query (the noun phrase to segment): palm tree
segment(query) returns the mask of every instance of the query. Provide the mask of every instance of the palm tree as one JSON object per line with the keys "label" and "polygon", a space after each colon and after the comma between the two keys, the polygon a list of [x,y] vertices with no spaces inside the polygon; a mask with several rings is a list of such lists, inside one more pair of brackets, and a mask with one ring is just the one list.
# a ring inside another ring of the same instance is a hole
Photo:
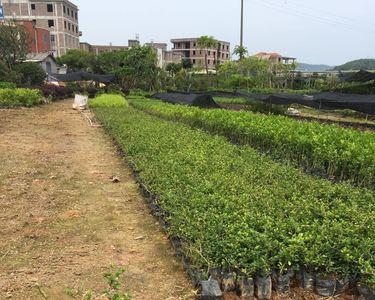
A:
{"label": "palm tree", "polygon": [[234,50],[233,54],[238,55],[240,58],[241,61],[245,56],[246,55],[248,54],[248,51],[246,47],[242,46],[236,46]]}
{"label": "palm tree", "polygon": [[201,36],[197,41],[197,46],[202,50],[204,50],[205,56],[205,64],[206,72],[207,76],[209,74],[208,69],[208,53],[209,49],[216,48],[217,46],[217,41],[214,37],[210,36]]}

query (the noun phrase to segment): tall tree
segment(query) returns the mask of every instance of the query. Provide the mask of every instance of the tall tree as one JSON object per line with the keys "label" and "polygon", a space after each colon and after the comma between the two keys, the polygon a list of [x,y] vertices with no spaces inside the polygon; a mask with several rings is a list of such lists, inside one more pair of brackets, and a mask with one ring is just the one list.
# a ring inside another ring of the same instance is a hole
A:
{"label": "tall tree", "polygon": [[248,51],[246,47],[239,45],[241,46],[236,46],[234,50],[233,54],[238,55],[240,58],[241,61],[248,53]]}
{"label": "tall tree", "polygon": [[25,60],[28,52],[28,36],[24,28],[20,25],[14,22],[10,22],[2,25],[0,25],[0,58],[7,66],[11,71],[16,64],[21,62]]}
{"label": "tall tree", "polygon": [[199,48],[204,51],[205,55],[205,66],[207,76],[209,74],[208,59],[208,52],[211,48],[212,49],[216,48],[218,42],[217,41],[214,37],[210,36],[200,36],[202,37],[198,38],[197,43],[198,48]]}
{"label": "tall tree", "polygon": [[58,58],[57,59],[57,63],[61,65],[65,65],[72,71],[78,71],[82,70],[87,71],[93,71],[95,64],[96,57],[94,53],[92,53],[80,50],[72,49],[74,50],[69,50],[66,54]]}

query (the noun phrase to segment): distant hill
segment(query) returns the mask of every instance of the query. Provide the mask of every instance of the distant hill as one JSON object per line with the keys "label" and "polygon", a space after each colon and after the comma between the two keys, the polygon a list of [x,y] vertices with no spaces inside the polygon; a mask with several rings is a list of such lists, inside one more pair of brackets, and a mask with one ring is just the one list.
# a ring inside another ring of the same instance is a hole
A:
{"label": "distant hill", "polygon": [[320,64],[321,65],[316,65],[303,63],[299,63],[297,69],[296,69],[297,71],[306,72],[322,72],[333,69],[333,67],[331,66]]}
{"label": "distant hill", "polygon": [[335,67],[334,70],[341,71],[360,70],[375,70],[375,59],[361,59],[357,60],[351,61],[340,66]]}

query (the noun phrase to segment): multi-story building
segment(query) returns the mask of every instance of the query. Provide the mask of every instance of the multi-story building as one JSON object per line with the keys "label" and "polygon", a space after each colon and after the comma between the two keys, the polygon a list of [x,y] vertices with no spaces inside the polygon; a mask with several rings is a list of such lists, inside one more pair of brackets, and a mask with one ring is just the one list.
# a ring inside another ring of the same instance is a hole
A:
{"label": "multi-story building", "polygon": [[[198,38],[183,38],[179,39],[172,39],[171,42],[173,44],[172,53],[180,53],[183,59],[188,59],[192,62],[193,66],[201,66],[201,67],[205,65],[205,49],[200,49],[197,43]],[[210,69],[214,69],[218,65],[230,60],[231,57],[230,52],[230,43],[223,41],[218,41],[216,47],[208,48],[207,55],[207,59],[208,65]]]}
{"label": "multi-story building", "polygon": [[150,43],[145,43],[145,46],[149,47],[155,50],[157,57],[157,64],[159,68],[166,68],[166,66],[170,63],[181,63],[183,58],[181,53],[170,51],[168,49],[168,45],[165,43],[156,43],[152,42]]}
{"label": "multi-story building", "polygon": [[50,33],[50,37],[52,52],[55,56],[59,56],[64,55],[69,49],[79,49],[79,38],[81,34],[79,30],[78,11],[78,7],[70,1],[66,0],[2,0],[5,21],[32,21],[37,28],[48,30]]}
{"label": "multi-story building", "polygon": [[111,44],[109,45],[92,45],[86,42],[81,42],[80,45],[80,49],[83,51],[94,53],[97,55],[98,55],[104,52],[112,52],[120,50],[125,50],[129,48],[128,46],[115,46]]}

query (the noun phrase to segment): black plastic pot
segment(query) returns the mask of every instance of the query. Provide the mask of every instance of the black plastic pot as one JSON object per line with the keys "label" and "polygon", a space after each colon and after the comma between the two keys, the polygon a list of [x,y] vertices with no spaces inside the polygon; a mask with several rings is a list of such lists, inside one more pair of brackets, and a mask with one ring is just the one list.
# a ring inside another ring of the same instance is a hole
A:
{"label": "black plastic pot", "polygon": [[284,274],[278,274],[277,272],[273,272],[272,277],[272,283],[274,290],[276,290],[278,292],[285,293],[290,292],[290,281],[293,276],[294,272],[290,271]]}
{"label": "black plastic pot", "polygon": [[223,277],[221,285],[222,287],[222,291],[225,292],[232,292],[236,290],[236,278],[235,274],[231,273],[225,273]]}
{"label": "black plastic pot", "polygon": [[211,268],[208,273],[210,278],[215,280],[219,282],[220,286],[221,285],[223,278],[223,273],[221,268]]}
{"label": "black plastic pot", "polygon": [[326,297],[331,297],[335,295],[336,289],[336,279],[324,278],[317,276],[316,279],[316,283],[315,288],[318,295]]}
{"label": "black plastic pot", "polygon": [[272,281],[271,276],[267,276],[269,277],[257,277],[255,281],[255,293],[258,300],[266,300],[271,298],[272,294]]}
{"label": "black plastic pot", "polygon": [[315,286],[315,275],[306,271],[307,270],[303,270],[301,271],[302,279],[301,284],[302,288],[308,291],[313,291]]}
{"label": "black plastic pot", "polygon": [[375,300],[375,290],[368,287],[368,286],[358,283],[357,285],[357,289],[361,297],[361,300]]}
{"label": "black plastic pot", "polygon": [[349,289],[350,283],[350,279],[349,277],[346,277],[342,278],[338,278],[336,281],[336,286],[335,295],[338,295],[343,293],[347,290]]}
{"label": "black plastic pot", "polygon": [[200,284],[200,294],[198,295],[198,299],[205,300],[213,300],[222,299],[223,295],[219,284],[216,280],[211,279],[207,281],[201,281]]}
{"label": "black plastic pot", "polygon": [[239,278],[238,277],[237,283],[238,281],[238,288],[241,298],[244,299],[249,300],[254,298],[254,281],[252,278],[248,278],[243,277]]}

